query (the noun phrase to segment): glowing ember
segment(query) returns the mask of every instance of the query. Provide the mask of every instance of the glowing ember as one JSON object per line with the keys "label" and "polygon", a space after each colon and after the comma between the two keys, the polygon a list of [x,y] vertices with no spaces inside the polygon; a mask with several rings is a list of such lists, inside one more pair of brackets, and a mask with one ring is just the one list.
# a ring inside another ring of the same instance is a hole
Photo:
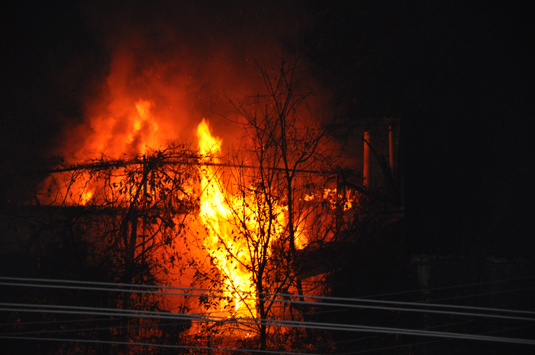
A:
{"label": "glowing ember", "polygon": [[86,205],[89,200],[93,197],[93,192],[91,191],[84,191],[82,194],[81,199],[81,203],[82,205]]}
{"label": "glowing ember", "polygon": [[299,250],[304,248],[308,243],[308,239],[304,233],[299,229],[298,228],[295,238],[295,248]]}

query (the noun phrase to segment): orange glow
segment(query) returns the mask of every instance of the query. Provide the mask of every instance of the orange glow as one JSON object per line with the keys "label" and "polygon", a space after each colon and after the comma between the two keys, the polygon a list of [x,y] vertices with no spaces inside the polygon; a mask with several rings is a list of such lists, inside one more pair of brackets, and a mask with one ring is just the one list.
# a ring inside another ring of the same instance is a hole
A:
{"label": "orange glow", "polygon": [[155,139],[155,135],[158,129],[158,125],[151,115],[150,110],[152,103],[148,101],[140,100],[135,105],[137,113],[132,118],[132,129],[128,141],[139,147],[140,153],[144,154],[148,148],[156,149],[158,145]]}
{"label": "orange glow", "polygon": [[[190,70],[198,64],[184,62],[180,56],[169,56],[170,60],[156,60],[148,62],[139,58],[124,47],[113,52],[109,75],[103,83],[102,93],[86,102],[84,124],[66,128],[63,145],[57,153],[73,164],[86,164],[108,159],[127,161],[166,147],[175,142],[188,142],[192,131],[202,116],[229,110],[227,97],[243,97],[260,92],[264,84],[239,80],[245,76],[247,68],[237,67],[217,58],[209,61],[223,68],[220,75],[200,75],[202,71]],[[273,241],[285,240],[284,248],[289,248],[287,224],[288,211],[283,198],[271,202],[275,219],[271,225],[262,220],[261,212],[255,207],[265,202],[258,200],[266,197],[255,191],[254,185],[237,187],[225,180],[220,167],[205,165],[199,167],[199,190],[198,197],[199,209],[198,222],[187,224],[193,235],[186,238],[200,238],[201,249],[187,250],[196,258],[210,259],[211,266],[219,272],[228,301],[221,304],[222,310],[234,317],[257,317],[256,288],[254,281],[254,255],[250,245],[259,244],[261,236],[271,235],[265,253],[269,260]],[[132,200],[140,186],[140,181],[129,181],[131,188],[127,188],[122,169],[117,176],[110,176],[105,189],[88,174],[79,174],[74,181],[67,176],[58,195],[66,198],[54,200],[70,205],[99,205],[105,199],[127,203]],[[203,120],[196,128],[201,163],[216,163],[222,156],[222,140],[212,134],[207,121]],[[294,221],[295,248],[302,249],[309,243],[305,230],[307,224]],[[225,145],[242,137],[244,133],[228,125],[225,129]],[[151,186],[149,181],[148,193],[156,196],[160,188],[165,190],[165,182]],[[321,191],[302,198],[306,201],[322,199]],[[152,196],[138,199],[138,208],[145,208],[142,204],[152,201]],[[188,270],[184,280],[192,280],[194,271]],[[169,282],[176,285],[181,282],[171,278]],[[314,235],[311,231],[308,235],[313,242]],[[186,254],[183,247],[179,252]]]}
{"label": "orange glow", "polygon": [[86,205],[89,200],[93,197],[93,191],[85,191],[82,193],[81,200],[81,205]]}
{"label": "orange glow", "polygon": [[[221,240],[227,245],[228,251],[235,255],[240,255],[244,260],[246,264],[250,264],[243,245],[238,241],[234,241],[228,237],[233,233],[230,221],[233,212],[228,205],[227,194],[214,167],[205,166],[200,168],[201,176],[201,196],[200,217],[208,229],[208,235],[204,241],[204,246],[212,258],[214,263],[221,272],[224,284],[235,303],[235,313],[242,313],[242,317],[247,315],[247,308],[254,317],[256,314],[254,302],[248,299],[243,304],[242,299],[254,291],[251,272],[240,266],[237,259],[228,257],[228,253],[222,245]],[[199,125],[197,131],[200,153],[205,156],[207,161],[209,156],[216,156],[220,154],[222,140],[212,137],[207,123],[203,120]]]}
{"label": "orange glow", "polygon": [[304,248],[308,243],[308,239],[305,234],[298,230],[298,233],[296,233],[295,244],[296,249],[298,249],[299,250]]}
{"label": "orange glow", "polygon": [[[96,157],[104,155],[113,159],[130,159],[147,153],[151,150],[163,148],[167,142],[167,135],[160,134],[158,118],[151,113],[155,103],[147,100],[139,100],[134,102],[123,98],[117,98],[109,107],[109,114],[105,116],[96,116],[91,119],[92,132],[89,137],[80,138],[85,143],[75,154],[81,159],[76,163],[94,162]],[[66,196],[65,203],[86,205],[94,196],[95,186],[87,186],[91,176],[87,174],[82,174],[74,181],[68,180],[64,186],[59,186],[61,196]],[[119,177],[111,177],[111,184],[118,186],[122,183]],[[132,197],[132,191],[123,191],[122,195],[125,201]],[[69,190],[76,193],[70,195]]]}
{"label": "orange glow", "polygon": [[[343,194],[337,192],[337,189],[324,189],[323,196],[323,200],[329,201],[332,209],[336,208],[338,203],[341,202],[343,211],[347,211],[354,207],[353,204],[357,202],[356,199],[357,197],[352,194],[348,189]],[[337,202],[337,197],[340,201]],[[309,201],[313,199],[306,200]]]}
{"label": "orange glow", "polygon": [[[211,257],[213,262],[221,272],[222,280],[229,297],[234,301],[234,317],[256,317],[256,308],[254,296],[256,290],[253,280],[252,262],[251,257],[254,253],[251,246],[258,245],[259,241],[259,232],[272,235],[271,243],[284,232],[285,224],[285,211],[283,207],[275,206],[276,221],[269,227],[259,222],[260,212],[251,209],[259,203],[254,193],[254,188],[248,189],[249,193],[232,195],[224,186],[220,175],[214,166],[202,166],[200,170],[201,176],[200,217],[207,229],[208,234],[204,241],[204,246]],[[206,163],[212,157],[217,159],[221,151],[221,140],[211,135],[208,125],[204,119],[199,125],[197,131],[200,152]],[[264,251],[269,257],[270,248]]]}

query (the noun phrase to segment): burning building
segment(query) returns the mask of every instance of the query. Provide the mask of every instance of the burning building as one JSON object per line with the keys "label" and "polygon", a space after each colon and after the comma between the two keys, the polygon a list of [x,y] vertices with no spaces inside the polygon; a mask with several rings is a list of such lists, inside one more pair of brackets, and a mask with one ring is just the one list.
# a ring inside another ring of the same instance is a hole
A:
{"label": "burning building", "polygon": [[[236,112],[226,118],[236,126],[231,135],[241,134],[240,144],[222,152],[222,140],[214,136],[204,119],[196,128],[197,148],[172,142],[177,128],[177,117],[159,108],[157,100],[141,98],[128,92],[129,86],[114,77],[122,75],[123,65],[110,72],[107,82],[111,94],[101,115],[89,116],[87,123],[68,132],[74,137],[80,137],[78,141],[66,140],[62,150],[78,161],[61,164],[44,183],[38,198],[40,204],[74,209],[81,208],[90,216],[101,216],[86,222],[92,226],[81,239],[96,247],[95,252],[114,250],[118,268],[111,280],[122,283],[164,284],[221,290],[219,298],[193,305],[187,297],[160,299],[158,308],[167,303],[174,310],[197,312],[210,316],[209,321],[220,319],[239,319],[233,324],[224,323],[228,331],[259,339],[265,349],[271,332],[265,319],[288,315],[297,320],[303,316],[282,299],[293,294],[299,300],[305,293],[318,292],[304,286],[295,273],[296,253],[308,244],[323,243],[336,237],[334,212],[339,203],[335,185],[325,192],[332,183],[333,155],[328,162],[325,151],[335,151],[312,108],[310,88],[302,89],[297,78],[299,61],[279,56],[280,63],[259,68],[266,87],[262,93],[232,102]],[[121,307],[142,306],[141,300],[125,297],[120,303]],[[190,332],[205,332],[204,320]],[[311,203],[311,197],[322,196],[321,203]],[[126,339],[140,333],[122,333]]]}
{"label": "burning building", "polygon": [[[90,272],[94,279],[112,283],[155,285],[192,288],[180,296],[131,297],[126,294],[100,301],[121,309],[152,307],[157,310],[197,316],[192,327],[183,327],[192,340],[214,331],[214,325],[220,323],[226,335],[261,342],[261,348],[282,348],[275,340],[288,334],[311,339],[312,335],[297,328],[273,326],[268,321],[287,318],[294,322],[307,321],[314,302],[308,296],[325,294],[329,287],[323,282],[325,275],[341,266],[335,264],[317,271],[309,268],[315,256],[348,242],[340,239],[355,223],[358,205],[367,192],[351,168],[360,163],[361,154],[345,153],[328,128],[332,117],[320,88],[292,44],[266,46],[259,39],[271,37],[261,31],[246,35],[238,31],[231,38],[217,29],[234,30],[235,24],[223,23],[191,34],[199,9],[187,7],[190,17],[183,15],[184,23],[175,24],[168,18],[160,18],[162,11],[138,5],[146,12],[111,6],[101,15],[96,7],[87,9],[93,25],[102,32],[107,53],[90,95],[83,100],[81,116],[66,121],[53,153],[63,161],[51,170],[34,197],[34,203],[56,213],[56,223],[48,230],[63,230],[47,251],[69,242],[84,244],[79,271]],[[95,338],[108,337],[125,342],[149,338],[156,333],[139,331],[134,327],[155,326],[138,321],[121,323]],[[242,18],[247,23],[270,17],[261,10],[252,18]],[[218,296],[197,295],[193,288],[215,291]],[[202,24],[217,23],[223,17],[212,14]],[[67,270],[61,277],[82,278],[74,270]],[[229,17],[242,19],[241,10]],[[36,234],[41,241],[50,235]],[[379,170],[366,166],[366,172]],[[170,5],[170,14],[178,10]],[[270,26],[272,32],[283,30]]]}

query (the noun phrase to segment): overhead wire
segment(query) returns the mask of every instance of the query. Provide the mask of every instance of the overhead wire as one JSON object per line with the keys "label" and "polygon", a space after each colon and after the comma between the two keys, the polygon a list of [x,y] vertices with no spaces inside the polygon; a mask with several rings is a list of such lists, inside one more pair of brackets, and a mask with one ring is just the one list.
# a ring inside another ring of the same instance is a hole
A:
{"label": "overhead wire", "polygon": [[[277,294],[273,293],[258,293],[263,296],[267,295],[275,297],[298,298],[304,301],[299,301],[288,299],[271,299],[259,298],[258,301],[265,301],[303,305],[342,307],[351,308],[404,311],[424,313],[431,313],[455,315],[498,318],[533,321],[535,318],[519,317],[507,316],[492,314],[469,312],[461,312],[434,310],[428,308],[441,308],[478,311],[479,312],[495,312],[528,315],[535,315],[535,312],[531,311],[484,307],[479,307],[443,304],[399,301],[374,300],[354,298],[288,294],[282,293]],[[213,295],[209,293],[200,294],[186,293],[179,293],[149,290],[143,291],[102,287],[71,286],[65,285],[37,284],[0,282],[0,285],[28,287],[89,290],[104,291],[169,295],[222,298],[226,298],[226,296]],[[45,279],[41,282],[50,282],[80,284],[117,285],[123,287],[125,286],[132,287],[170,289],[198,291],[207,291],[219,293],[226,291],[220,290],[213,290],[201,288],[194,288],[170,286],[145,285],[133,284],[118,284],[98,282]],[[413,308],[378,306],[362,305],[342,303],[322,302],[307,302],[303,300],[307,298],[310,299],[327,300],[356,302],[378,304],[386,304],[398,306],[402,306],[423,307],[421,308]],[[38,279],[17,278],[7,277],[0,277],[0,280],[4,279],[26,281],[42,281]]]}
{"label": "overhead wire", "polygon": [[91,281],[68,280],[60,279],[50,279],[30,278],[14,277],[0,276],[0,280],[26,281],[35,282],[42,282],[65,283],[69,283],[87,285],[117,286],[122,287],[152,288],[182,290],[196,291],[217,292],[225,292],[224,290],[218,289],[201,288],[183,287],[176,286],[154,285],[134,284]]}
{"label": "overhead wire", "polygon": [[[391,334],[395,333],[413,335],[489,341],[494,341],[523,344],[535,344],[535,340],[498,337],[483,337],[474,335],[457,333],[435,332],[401,328],[376,327],[346,324],[309,322],[271,319],[260,320],[252,318],[242,318],[238,320],[228,319],[228,317],[213,317],[202,315],[182,315],[178,317],[174,314],[170,315],[154,312],[102,308],[94,307],[84,307],[20,304],[14,304],[2,303],[0,310],[6,311],[35,312],[46,312],[72,314],[101,315],[114,316],[131,316],[139,318],[157,317],[162,319],[166,318],[229,323],[257,326],[261,324],[272,326],[334,330],[385,333]],[[433,313],[439,313],[478,316],[484,316],[509,319],[534,321],[534,318],[504,316],[467,312],[434,311]],[[394,310],[400,307],[382,307],[366,305],[353,305],[333,303],[315,302],[314,304],[333,306],[353,307],[360,308]],[[533,314],[534,312],[498,309],[490,309],[494,311]],[[327,299],[359,301],[361,299],[336,298],[331,297]],[[122,284],[130,287],[141,286],[156,288],[157,286],[126,284]],[[173,287],[182,290],[200,290],[197,288]],[[428,309],[402,309],[410,311],[433,311]],[[490,308],[462,307],[480,310],[488,310]],[[383,301],[371,300],[381,303],[395,303],[390,301]],[[20,286],[23,284],[10,283],[11,286]],[[416,304],[422,306],[431,306],[434,304]],[[448,307],[452,309],[452,305],[433,305]],[[297,301],[291,301],[309,304],[309,302]],[[27,284],[23,286],[35,286],[35,284]],[[92,290],[104,288],[93,288],[85,287]],[[50,283],[57,280],[45,280]],[[72,282],[65,280],[58,280],[63,282]],[[121,292],[125,290],[111,289]],[[28,307],[35,308],[29,311]],[[41,284],[39,286],[52,286]],[[309,298],[307,295],[301,298]],[[295,294],[290,297],[297,297]]]}
{"label": "overhead wire", "polygon": [[[522,288],[480,293],[453,297],[433,299],[428,302],[430,303],[407,302],[407,304],[420,305],[424,305],[427,307],[434,307],[432,306],[464,309],[474,309],[476,308],[480,310],[498,310],[506,312],[521,313],[530,312],[525,310],[516,310],[497,308],[474,307],[449,304],[438,304],[433,302],[478,297],[482,297],[492,295],[525,291],[534,290],[535,286],[533,287],[528,287]],[[483,283],[471,284],[449,287],[430,289],[427,290],[438,290],[472,286],[482,284],[495,283],[497,282],[485,282]],[[528,276],[515,279],[508,279],[511,280],[517,280],[529,278],[534,278],[535,276]],[[396,301],[387,301],[379,301],[379,303],[390,303]],[[338,312],[338,310],[334,311],[324,311],[321,313]],[[389,294],[382,294],[385,295],[393,295],[397,293],[391,293]],[[359,297],[358,300],[362,301],[366,301]],[[365,297],[375,297],[373,296],[362,296]],[[413,292],[412,290],[407,292]],[[506,282],[504,281],[499,283]]]}
{"label": "overhead wire", "polygon": [[525,291],[530,290],[534,290],[535,286],[531,287],[521,288],[520,289],[506,290],[490,292],[473,294],[446,298],[442,298],[433,300],[434,301],[442,301],[458,299],[477,297],[507,293]]}
{"label": "overhead wire", "polygon": [[[399,310],[426,313],[432,313],[456,315],[470,316],[474,316],[515,320],[522,320],[533,321],[533,318],[519,317],[515,317],[492,314],[485,314],[469,312],[435,311],[437,310],[421,309],[412,309],[397,307],[385,307],[364,305],[338,304],[323,303],[323,305],[327,305],[352,308],[390,310]],[[102,311],[109,312],[111,309],[93,308],[90,314],[94,314],[95,311]],[[21,306],[28,306],[25,304],[13,304],[12,306],[16,305]],[[63,311],[55,313],[73,313],[72,311],[68,312]],[[0,309],[5,311],[9,310],[13,311],[14,309]],[[247,324],[251,325],[258,325],[254,322]],[[333,324],[329,326],[339,326],[339,324]],[[292,302],[299,303],[302,301],[289,301]],[[18,311],[27,311],[22,309],[18,309]],[[277,324],[270,323],[271,327],[272,326]],[[115,309],[115,311],[125,311]],[[3,304],[4,306],[8,306],[8,304]],[[333,330],[341,330],[339,329],[330,329]],[[193,319],[197,321],[201,319]],[[305,327],[301,323],[301,327]],[[275,321],[282,321],[280,320],[272,320]],[[280,325],[284,327],[284,324]]]}
{"label": "overhead wire", "polygon": [[[15,337],[0,335],[0,339],[15,339],[26,340],[49,341],[69,342],[86,343],[106,344],[119,345],[139,346],[154,347],[176,349],[210,350],[218,351],[241,352],[245,352],[267,354],[296,355],[301,355],[304,353],[299,353],[284,351],[261,350],[253,349],[226,348],[220,347],[197,346],[191,345],[173,345],[154,343],[127,342],[121,341],[111,341],[101,340],[81,339],[59,338],[22,337],[17,336]],[[309,355],[322,355],[320,354],[312,354],[306,353]]]}
{"label": "overhead wire", "polygon": [[[139,318],[153,318],[156,316],[161,319],[185,319],[208,322],[233,323],[239,325],[249,325],[256,326],[260,325],[297,328],[345,331],[381,333],[386,334],[397,334],[416,335],[432,337],[462,339],[487,341],[535,345],[535,340],[525,339],[486,336],[446,332],[440,332],[414,329],[347,324],[294,321],[270,319],[245,318],[233,319],[226,317],[220,317],[198,314],[161,314],[161,312],[147,311],[140,311],[116,309],[107,309],[95,307],[61,306],[45,306],[38,304],[10,304],[0,303],[0,310],[7,310],[23,312],[29,312],[96,315],[121,316]],[[1,306],[14,306],[11,308],[5,308]],[[28,307],[26,308],[14,308],[16,307]]]}
{"label": "overhead wire", "polygon": [[[366,337],[339,341],[333,342],[336,344],[344,344],[354,342],[359,342],[364,340],[377,339],[381,337],[379,336],[368,336]],[[429,329],[442,327],[454,325],[464,324],[469,323],[474,321],[472,320],[468,320],[470,321],[457,322],[453,322],[445,324],[436,325],[429,327]],[[329,342],[321,344],[315,346],[319,349],[320,347],[332,345],[334,343],[332,342]]]}
{"label": "overhead wire", "polygon": [[[341,355],[359,354],[362,353],[380,351],[384,350],[388,350],[396,348],[401,348],[409,346],[414,345],[430,344],[440,342],[436,340],[432,340],[434,341],[429,341],[417,343],[409,343],[393,346],[376,348],[369,350],[362,350],[355,352],[349,352],[338,354]],[[443,324],[436,325],[429,327],[429,329],[449,326],[456,325],[464,324],[473,322],[473,319],[468,321],[458,322],[454,322]],[[369,337],[353,339],[339,342],[335,344],[340,344],[365,340],[374,339],[378,339],[380,336],[371,336]]]}
{"label": "overhead wire", "polygon": [[[37,334],[56,333],[64,333],[77,332],[92,331],[116,329],[131,329],[148,328],[161,327],[161,325],[153,324],[145,324],[143,325],[135,325],[99,327],[68,329],[61,329],[49,330],[51,329],[43,330],[39,330],[19,332],[1,333],[0,334],[19,335]],[[182,322],[178,323],[167,323],[164,325],[165,327],[174,326],[185,325],[190,324],[187,322]],[[117,321],[121,319],[112,319],[108,318],[107,321]]]}
{"label": "overhead wire", "polygon": [[[386,347],[375,348],[373,349],[361,350],[354,352],[346,352],[338,355],[352,355],[369,353],[381,351],[386,350],[390,350],[398,348],[404,348],[410,346],[418,345],[435,344],[440,341],[434,340],[432,341],[421,342],[415,343],[409,343],[392,346]],[[490,334],[507,331],[522,329],[532,327],[534,327],[535,325],[531,325],[527,326],[515,327],[510,328],[493,331],[486,332],[481,334]]]}
{"label": "overhead wire", "polygon": [[436,343],[438,341],[425,341],[427,342],[422,342],[405,344],[397,345],[393,346],[376,348],[372,349],[362,350],[349,352],[345,352],[337,355],[352,355],[369,353],[395,349],[409,347],[407,346],[419,345],[423,345]]}
{"label": "overhead wire", "polygon": [[[439,287],[424,289],[427,291],[440,291],[452,289],[466,288],[468,287],[484,285],[491,284],[496,284],[507,283],[513,281],[518,281],[527,279],[531,279],[535,278],[535,275],[531,275],[527,276],[520,277],[507,279],[508,280],[488,281],[466,284],[457,285],[451,286]],[[403,291],[397,292],[380,294],[361,296],[358,298],[372,298],[401,295],[403,294],[422,293],[424,290],[422,289],[415,290]]]}
{"label": "overhead wire", "polygon": [[6,323],[0,324],[0,328],[1,327],[20,325],[25,325],[23,326],[32,325],[47,324],[68,323],[80,322],[89,321],[93,322],[104,321],[110,321],[110,318],[92,319],[85,318],[85,319],[66,320],[48,321],[28,322]]}
{"label": "overhead wire", "polygon": [[[18,283],[14,283],[0,282],[0,285],[8,286],[29,287],[41,288],[62,289],[80,290],[89,291],[102,291],[121,292],[128,293],[151,294],[163,295],[180,296],[192,296],[205,297],[220,298],[224,298],[227,296],[223,296],[208,294],[204,294],[182,293],[161,291],[147,290],[118,289],[117,288],[101,287],[77,286],[60,285],[38,284]],[[193,291],[198,291],[198,289],[190,289]]]}
{"label": "overhead wire", "polygon": [[[18,277],[12,277],[0,276],[0,280],[26,281],[41,282],[70,283],[92,285],[103,285],[125,287],[151,288],[170,289],[194,291],[198,291],[222,293],[228,292],[222,289],[204,288],[181,287],[177,286],[153,285],[133,284],[90,281],[67,280],[57,279],[24,278]],[[528,279],[535,278],[535,274],[527,276],[497,281],[491,281],[435,288],[430,288],[426,291],[434,291],[450,289],[463,288],[488,284],[503,283]],[[345,298],[325,296],[298,296],[305,298],[313,298],[348,300],[359,300],[363,301],[368,298],[389,296],[413,293],[420,293],[424,290],[420,289],[418,290],[414,290],[380,294],[361,296],[358,299],[354,298]],[[279,294],[265,293],[260,293],[263,295],[277,295]],[[286,296],[296,297],[298,295],[284,294]],[[470,297],[474,295],[468,295],[465,297]],[[439,299],[443,301],[447,299]],[[382,302],[382,300],[374,300],[378,301]]]}

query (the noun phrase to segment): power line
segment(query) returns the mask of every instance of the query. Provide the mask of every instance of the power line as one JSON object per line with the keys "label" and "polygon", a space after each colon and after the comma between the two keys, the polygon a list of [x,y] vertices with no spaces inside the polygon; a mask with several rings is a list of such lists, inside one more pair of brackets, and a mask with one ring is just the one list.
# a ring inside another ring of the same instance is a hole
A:
{"label": "power line", "polygon": [[[377,339],[380,337],[378,336],[370,336],[368,337],[360,338],[341,341],[334,342],[335,345],[336,344],[341,344],[355,342],[359,342],[364,340]],[[468,321],[458,322],[454,322],[450,323],[432,326],[429,328],[436,328],[454,325],[464,324],[472,322],[472,320]],[[317,348],[334,344],[330,341],[329,343],[319,344],[321,345],[316,345],[316,349]],[[432,341],[430,342],[425,342],[428,343],[434,343],[438,341]],[[338,354],[341,355],[349,354],[350,353],[345,353],[343,354]],[[379,348],[375,350],[380,350],[384,348]]]}
{"label": "power line", "polygon": [[[155,324],[144,324],[146,325],[127,326],[123,326],[111,327],[113,326],[94,328],[96,327],[88,328],[67,329],[47,330],[37,330],[33,331],[17,332],[4,333],[2,334],[17,335],[24,335],[38,333],[36,334],[57,333],[65,333],[74,332],[93,331],[103,330],[118,329],[136,329],[140,328],[161,327],[163,325]],[[178,323],[166,324],[162,327],[164,327],[183,325],[190,324],[187,322],[182,322]],[[119,319],[112,319],[108,318],[107,321],[116,321]]]}
{"label": "power line", "polygon": [[[348,355],[366,353],[385,350],[388,350],[396,348],[401,348],[413,345],[419,345],[430,344],[440,342],[438,341],[425,341],[427,342],[411,343],[403,344],[394,346],[377,348],[369,350],[365,350],[354,352],[338,354],[341,355]],[[474,321],[472,320],[469,321],[455,322],[431,326],[430,328],[436,328],[464,324],[472,322]],[[337,342],[337,344],[370,339],[376,339],[380,337],[375,336],[373,337],[369,337],[350,340],[345,341],[341,342]]]}
{"label": "power line", "polygon": [[421,293],[424,291],[436,291],[449,290],[459,288],[464,288],[473,286],[477,286],[491,284],[498,284],[507,283],[513,281],[518,281],[527,279],[531,279],[535,278],[535,275],[517,277],[505,280],[493,281],[478,282],[467,284],[451,286],[428,288],[424,290],[422,289],[405,291],[384,293],[372,295],[361,296],[358,298],[372,298],[379,297],[394,296],[415,293]]}
{"label": "power line", "polygon": [[[463,309],[486,310],[500,312],[535,314],[534,312],[495,308],[476,307],[430,303],[377,300],[371,300],[359,298],[350,298],[308,295],[300,295],[280,293],[259,293],[259,295],[264,295],[280,297],[290,297],[303,299],[307,298],[312,299],[322,299],[338,301],[344,301],[385,304],[405,305],[425,307],[454,308]],[[28,278],[6,277],[0,276],[0,279],[23,281],[46,282],[103,285],[124,287],[128,287],[168,289],[173,289],[187,291],[201,291],[219,293],[225,293],[237,290],[226,291],[221,289],[215,289],[184,287],[156,285],[128,284],[122,283],[112,283],[89,281],[66,280],[56,279],[42,279]],[[156,291],[140,291],[111,288],[83,288],[77,287],[76,289],[96,290],[122,292],[132,292],[145,293],[196,296],[211,297],[225,297],[223,296],[212,296],[209,294],[184,294]],[[0,283],[0,285],[39,287],[62,288],[60,286],[47,284],[48,285],[13,283]],[[316,305],[346,306],[341,304],[321,303],[313,303]],[[310,302],[302,301],[292,301],[298,303],[310,304]],[[270,301],[270,299],[259,299],[261,300]],[[286,299],[279,302],[288,302]],[[521,291],[526,289],[517,289]],[[499,291],[503,293],[508,291]],[[71,286],[66,287],[72,289]],[[518,290],[510,290],[513,292]]]}
{"label": "power line", "polygon": [[127,287],[150,288],[166,289],[185,290],[197,291],[218,292],[226,292],[226,291],[219,289],[198,288],[173,286],[155,285],[132,284],[122,283],[113,283],[107,282],[87,281],[69,280],[55,279],[48,279],[30,278],[12,277],[0,276],[0,280],[26,281],[39,282],[69,283],[77,284],[94,285],[103,285],[112,286]]}
{"label": "power line", "polygon": [[514,292],[518,292],[522,291],[531,290],[535,289],[535,285],[534,287],[529,287],[510,290],[497,291],[493,292],[481,293],[469,295],[460,296],[447,298],[443,298],[435,300],[433,301],[443,301],[448,300],[459,299],[475,297],[479,297],[498,294]]}
{"label": "power line", "polygon": [[[420,345],[433,344],[439,342],[437,341],[427,341],[429,342],[409,343],[394,346],[377,348],[375,349],[371,349],[353,352],[349,352],[340,354],[338,355],[351,355],[369,353],[378,351],[389,350],[397,348],[403,348],[409,346],[416,345]],[[535,325],[531,325],[529,326],[516,327],[482,333],[483,334],[490,334],[514,330],[523,329],[535,326]],[[440,325],[443,326],[447,326],[448,324],[444,325]]]}
{"label": "power line", "polygon": [[423,345],[435,343],[438,341],[427,341],[425,342],[413,343],[398,345],[387,347],[376,348],[374,349],[363,350],[352,352],[347,352],[339,354],[340,355],[352,355],[368,353],[394,349],[399,348],[404,348],[413,345]]}
{"label": "power line", "polygon": [[[431,288],[426,289],[425,291],[435,291],[452,289],[463,288],[474,286],[484,285],[489,284],[496,284],[507,283],[512,281],[516,281],[535,278],[535,275],[529,275],[531,276],[526,276],[504,280],[480,282],[474,283],[443,287]],[[390,296],[405,294],[417,293],[421,293],[425,290],[421,289],[413,290],[397,292],[380,294],[362,296],[358,298],[372,298]]]}
{"label": "power line", "polygon": [[[64,289],[78,290],[91,291],[108,291],[126,293],[153,294],[163,295],[182,296],[210,297],[215,298],[226,298],[226,296],[213,295],[209,294],[178,293],[174,292],[158,291],[143,291],[126,289],[122,289],[99,287],[73,286],[59,285],[34,284],[20,283],[10,283],[0,282],[0,285],[11,286],[32,287],[41,288]],[[196,291],[194,288],[192,291]]]}
{"label": "power line", "polygon": [[535,340],[465,334],[401,328],[370,326],[347,324],[329,323],[294,321],[270,319],[241,318],[237,319],[230,319],[227,317],[220,317],[198,314],[189,315],[187,314],[162,314],[158,312],[150,311],[139,311],[115,309],[108,309],[92,307],[56,306],[33,304],[12,304],[0,303],[0,306],[30,307],[34,309],[22,308],[0,308],[0,310],[27,312],[100,315],[119,316],[138,318],[185,319],[207,322],[230,323],[238,325],[246,325],[257,326],[261,325],[281,327],[344,331],[395,334],[415,335],[431,337],[461,339],[485,341],[535,345]]}
{"label": "power line", "polygon": [[[291,297],[334,300],[379,304],[387,304],[400,306],[407,306],[424,307],[422,308],[414,308],[349,304],[345,303],[317,302],[312,303],[304,301],[296,301],[288,299],[266,299],[260,298],[259,300],[265,301],[303,305],[342,307],[348,308],[404,311],[411,312],[455,315],[494,318],[516,320],[535,321],[535,318],[471,312],[446,311],[429,309],[430,307],[454,309],[465,310],[485,311],[518,314],[535,315],[535,312],[495,308],[451,305],[395,301],[389,301],[331,297],[307,295],[300,296],[291,294],[283,294],[259,293],[262,295],[268,295],[276,297]],[[94,290],[120,292],[141,293],[203,297],[225,298],[225,296],[220,296],[208,294],[200,294],[178,293],[159,291],[140,291],[124,289],[119,290],[114,288],[52,285],[17,283],[4,283],[0,282],[0,285],[31,287],[76,289],[85,290]],[[55,282],[89,284],[89,283],[110,285],[109,283],[59,280],[46,279],[41,281]],[[206,289],[165,286],[161,286],[161,288],[167,289],[192,290],[209,290]],[[155,286],[128,284],[116,284],[122,286],[159,288],[159,286]],[[26,280],[21,278],[0,277],[0,279],[15,279]],[[225,292],[221,290],[213,290],[213,292]],[[29,279],[35,281],[39,279]]]}
{"label": "power line", "polygon": [[0,327],[5,327],[9,326],[9,327],[22,325],[26,326],[27,325],[52,324],[63,323],[86,322],[88,321],[92,322],[107,321],[113,320],[109,318],[93,319],[84,318],[84,319],[67,320],[49,321],[30,322],[26,322],[8,323],[0,324]]}
{"label": "power line", "polygon": [[[535,312],[506,309],[483,307],[478,307],[442,304],[430,303],[411,302],[397,301],[375,300],[356,298],[330,297],[326,296],[304,295],[283,294],[261,293],[261,295],[265,295],[287,297],[292,297],[302,299],[308,298],[311,299],[318,299],[340,301],[359,302],[366,303],[381,304],[404,305],[423,307],[429,308],[430,307],[459,309],[488,311],[535,315]],[[332,303],[318,302],[313,305],[322,305],[352,307],[358,307],[355,305],[342,304]],[[393,310],[405,310],[407,309],[402,309],[390,308]],[[302,302],[304,301],[285,301],[288,302]],[[310,304],[308,301],[303,303],[306,304]],[[437,310],[432,312],[438,312]]]}
{"label": "power line", "polygon": [[[183,345],[172,345],[152,343],[127,342],[119,341],[92,340],[88,339],[51,338],[29,337],[23,337],[17,336],[15,337],[0,335],[0,339],[15,339],[26,340],[49,341],[69,342],[86,343],[108,344],[117,345],[142,346],[151,347],[155,347],[177,349],[211,350],[223,351],[242,352],[262,353],[288,355],[300,355],[304,353],[299,353],[283,351],[260,350],[252,349],[224,348]],[[322,355],[320,354],[308,354],[311,355]]]}
{"label": "power line", "polygon": [[[274,300],[277,302],[285,302],[295,304],[321,306],[333,306],[349,308],[381,310],[391,310],[412,312],[421,313],[429,313],[454,315],[480,317],[495,318],[515,320],[535,321],[535,318],[526,317],[508,316],[495,314],[491,314],[471,312],[464,312],[450,311],[436,310],[421,308],[392,307],[386,306],[359,305],[353,304],[343,304],[319,302],[313,303],[313,304],[301,301],[283,300]],[[422,304],[406,302],[386,302],[392,304],[400,304],[413,305],[425,307],[441,307],[478,310],[487,310],[526,314],[535,314],[535,312],[499,309],[479,307],[460,306],[456,306],[433,304]]]}

